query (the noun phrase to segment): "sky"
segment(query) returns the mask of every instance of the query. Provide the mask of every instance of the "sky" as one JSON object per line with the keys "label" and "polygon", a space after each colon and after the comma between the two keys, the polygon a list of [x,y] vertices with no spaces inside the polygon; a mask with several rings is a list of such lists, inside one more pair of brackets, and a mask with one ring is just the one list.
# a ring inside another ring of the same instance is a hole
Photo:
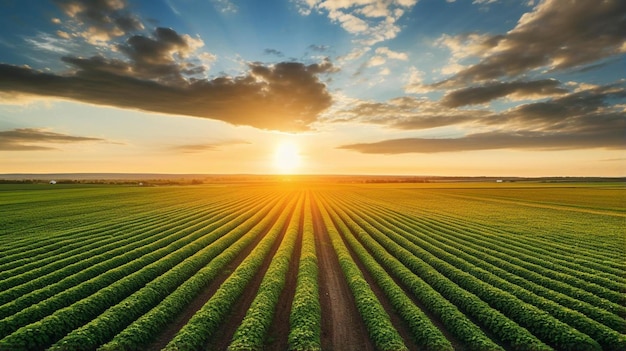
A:
{"label": "sky", "polygon": [[207,0],[0,0],[0,173],[135,173],[272,174],[276,173],[474,176],[626,176],[626,1],[617,0]]}

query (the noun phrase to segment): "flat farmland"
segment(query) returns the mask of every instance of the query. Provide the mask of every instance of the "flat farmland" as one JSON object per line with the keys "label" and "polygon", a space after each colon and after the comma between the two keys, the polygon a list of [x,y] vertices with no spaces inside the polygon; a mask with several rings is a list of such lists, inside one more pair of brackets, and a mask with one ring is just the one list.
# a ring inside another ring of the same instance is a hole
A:
{"label": "flat farmland", "polygon": [[622,183],[530,183],[338,184],[295,181],[155,187],[60,185],[0,185],[0,351],[40,350],[180,350],[626,350],[626,189]]}

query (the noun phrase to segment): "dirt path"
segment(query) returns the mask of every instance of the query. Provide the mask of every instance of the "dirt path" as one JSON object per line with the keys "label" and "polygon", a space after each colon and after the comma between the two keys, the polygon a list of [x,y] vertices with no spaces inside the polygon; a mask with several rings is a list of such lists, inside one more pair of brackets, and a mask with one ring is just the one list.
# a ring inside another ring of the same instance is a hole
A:
{"label": "dirt path", "polygon": [[[171,341],[176,334],[193,316],[215,293],[221,285],[230,275],[252,251],[275,224],[275,220],[264,229],[262,233],[232,261],[223,269],[222,273],[218,276],[197,295],[185,308],[174,321],[167,326],[152,343],[147,346],[144,350],[149,351],[160,351]],[[289,200],[285,200],[281,205],[284,210]]]}
{"label": "dirt path", "polygon": [[371,274],[360,260],[350,245],[346,243],[346,246],[352,258],[362,273],[366,281],[387,313],[390,317],[391,322],[402,338],[406,346],[411,350],[418,350],[419,348],[414,342],[412,335],[410,331],[400,316],[396,312],[393,306],[381,288],[377,284],[375,280]]}
{"label": "dirt path", "polygon": [[323,350],[352,350],[371,351],[376,350],[369,338],[366,328],[357,310],[355,302],[340,266],[317,205],[313,196],[312,203],[312,211],[319,270],[320,300],[322,312],[321,341]]}

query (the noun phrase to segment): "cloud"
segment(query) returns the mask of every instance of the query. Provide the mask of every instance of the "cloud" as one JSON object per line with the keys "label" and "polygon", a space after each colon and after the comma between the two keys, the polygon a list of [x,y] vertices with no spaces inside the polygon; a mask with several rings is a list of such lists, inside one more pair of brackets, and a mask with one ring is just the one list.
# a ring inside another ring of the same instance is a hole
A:
{"label": "cloud", "polygon": [[[479,45],[491,48],[482,55],[480,61],[461,70],[449,79],[434,85],[440,88],[456,87],[469,82],[485,81],[506,77],[516,77],[540,68],[551,70],[564,70],[592,63],[608,57],[626,52],[624,29],[626,25],[626,2],[620,0],[590,1],[576,1],[546,0],[537,5],[532,11],[523,15],[513,29],[501,36],[486,37],[487,41],[478,41]],[[469,52],[476,53],[471,48]]]}
{"label": "cloud", "polygon": [[498,131],[472,134],[459,138],[440,139],[414,138],[392,139],[374,143],[353,144],[341,146],[338,148],[357,151],[362,153],[375,154],[427,153],[452,152],[484,150],[513,149],[540,150],[559,150],[593,148],[624,149],[624,138],[622,133],[613,130],[606,133],[593,133],[581,135],[574,135],[555,133],[545,133],[524,131],[520,132],[502,132]]}
{"label": "cloud", "polygon": [[[371,120],[373,116],[383,116],[372,121],[398,128],[407,129],[419,129],[448,125],[464,124],[473,128],[464,137],[433,139],[421,137],[383,140],[379,142],[344,145],[339,148],[368,153],[393,154],[400,153],[425,153],[503,149],[554,150],[595,148],[618,149],[626,149],[626,110],[617,101],[626,101],[626,82],[621,82],[599,87],[592,87],[545,101],[526,104],[498,113],[482,110],[465,110],[451,109],[433,113],[437,106],[432,102],[404,98],[395,103],[392,101],[386,104],[360,105],[351,111],[362,120]],[[413,110],[406,107],[414,106]]]}
{"label": "cloud", "polygon": [[308,46],[308,48],[309,50],[321,53],[329,52],[330,48],[328,45],[318,45],[312,44]]}
{"label": "cloud", "polygon": [[560,81],[553,79],[542,79],[544,80],[528,81],[500,82],[484,84],[485,85],[471,87],[455,90],[445,95],[441,101],[442,105],[449,107],[457,107],[461,106],[486,103],[494,99],[508,96],[517,99],[546,97],[565,94],[569,92],[567,89],[559,87]]}
{"label": "cloud", "polygon": [[80,32],[79,35],[92,44],[100,44],[108,41],[114,38],[123,36],[132,32],[144,29],[144,26],[140,19],[126,10],[127,4],[125,0],[54,0],[57,4],[67,16],[71,18],[79,26],[84,27],[84,31]]}
{"label": "cloud", "polygon": [[99,138],[75,136],[52,132],[44,129],[36,128],[19,128],[11,130],[0,131],[0,151],[22,151],[45,150],[54,150],[57,148],[41,145],[39,144],[62,144],[88,142],[100,142],[106,140]]}
{"label": "cloud", "polygon": [[386,63],[388,59],[407,61],[408,59],[408,54],[401,52],[396,52],[391,50],[387,47],[380,47],[375,50],[375,55],[370,58],[366,64],[369,67],[378,66],[382,65]]}
{"label": "cloud", "polygon": [[283,57],[284,55],[281,51],[274,49],[269,49],[269,48],[264,50],[264,54],[269,55],[273,55],[279,57]]}
{"label": "cloud", "polygon": [[442,107],[439,103],[424,99],[409,97],[402,97],[389,100],[386,102],[373,102],[367,101],[353,102],[351,107],[334,113],[336,118],[342,122],[349,121],[362,123],[379,124],[398,129],[413,130],[426,129],[459,124],[473,122],[490,115],[490,111],[480,110],[459,110]]}
{"label": "cloud", "polygon": [[320,13],[325,13],[332,22],[337,23],[346,31],[356,36],[361,44],[368,46],[374,45],[379,42],[395,38],[401,29],[396,23],[403,14],[417,3],[417,0],[359,0],[355,1],[339,0],[294,0],[301,15],[309,15],[312,11],[316,11]]}
{"label": "cloud", "polygon": [[192,153],[201,153],[207,151],[218,151],[222,147],[227,146],[247,144],[251,144],[250,142],[243,140],[234,139],[225,141],[209,143],[193,144],[188,144],[175,146],[170,149],[174,151],[187,154]]}
{"label": "cloud", "polygon": [[308,125],[316,120],[318,114],[331,105],[331,96],[316,75],[331,72],[335,69],[329,61],[309,65],[293,62],[284,62],[268,66],[258,63],[249,63],[249,71],[244,75],[236,77],[219,77],[212,80],[198,79],[187,81],[174,85],[123,74],[122,68],[127,67],[126,63],[97,57],[90,59],[69,58],[65,61],[77,65],[78,71],[65,75],[45,73],[28,68],[4,64],[0,64],[0,92],[36,95],[75,100],[100,105],[104,105],[169,114],[193,116],[219,120],[236,125],[246,125],[258,128],[285,131],[303,131],[309,129]]}
{"label": "cloud", "polygon": [[235,13],[238,11],[238,7],[230,0],[211,0],[217,10],[223,13]]}
{"label": "cloud", "polygon": [[117,75],[152,80],[168,84],[184,84],[188,78],[204,74],[207,68],[204,64],[194,63],[187,59],[192,54],[205,44],[199,39],[193,38],[187,35],[180,35],[175,31],[169,28],[156,28],[152,36],[134,35],[128,38],[126,42],[117,46],[119,52],[126,56],[128,60],[118,59],[110,59],[103,56],[95,56],[88,58],[66,56],[61,59],[71,65],[80,72],[106,72]]}

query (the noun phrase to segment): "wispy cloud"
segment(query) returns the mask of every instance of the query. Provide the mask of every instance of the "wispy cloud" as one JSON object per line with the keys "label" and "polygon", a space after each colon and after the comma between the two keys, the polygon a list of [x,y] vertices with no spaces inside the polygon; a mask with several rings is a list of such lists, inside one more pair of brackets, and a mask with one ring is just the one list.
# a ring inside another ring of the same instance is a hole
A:
{"label": "wispy cloud", "polygon": [[264,54],[269,55],[271,55],[279,57],[284,57],[284,54],[280,51],[275,49],[271,49],[269,48],[264,50]]}
{"label": "wispy cloud", "polygon": [[19,128],[17,129],[0,131],[0,151],[22,151],[45,150],[55,150],[56,148],[48,145],[53,144],[63,144],[89,142],[102,142],[106,141],[105,139],[90,137],[76,136],[53,132],[45,129],[37,128]]}
{"label": "wispy cloud", "polygon": [[189,154],[190,153],[200,153],[208,151],[217,151],[225,147],[237,145],[243,145],[250,144],[250,142],[243,140],[235,139],[230,140],[205,143],[193,144],[189,144],[179,145],[171,147],[171,150],[177,152]]}
{"label": "wispy cloud", "polygon": [[508,149],[537,150],[566,150],[595,148],[618,149],[625,149],[623,135],[620,131],[610,130],[605,133],[592,133],[580,135],[573,135],[562,133],[547,133],[528,131],[497,131],[471,134],[458,138],[444,138],[440,139],[428,138],[408,138],[385,140],[381,142],[353,144],[341,146],[338,148],[357,151],[362,153],[375,154],[429,153]]}
{"label": "wispy cloud", "polygon": [[353,34],[362,45],[370,46],[383,41],[395,38],[401,30],[397,22],[404,14],[406,10],[411,9],[417,2],[417,0],[364,0],[356,1],[334,0],[297,0],[295,2],[299,9],[300,14],[304,15],[308,15],[313,11],[326,14],[331,21],[338,24],[349,33]]}

